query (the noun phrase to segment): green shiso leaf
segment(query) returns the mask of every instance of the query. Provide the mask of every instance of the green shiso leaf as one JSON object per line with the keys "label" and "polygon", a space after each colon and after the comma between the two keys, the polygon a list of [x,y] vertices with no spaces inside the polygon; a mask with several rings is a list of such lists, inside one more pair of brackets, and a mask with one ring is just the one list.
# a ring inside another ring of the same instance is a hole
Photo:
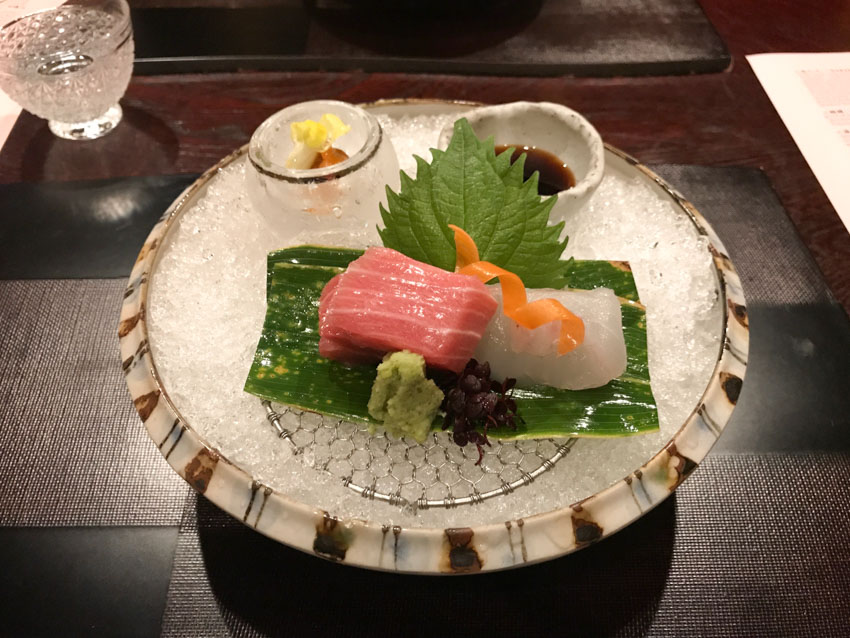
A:
{"label": "green shiso leaf", "polygon": [[[247,392],[266,399],[356,422],[375,424],[366,410],[376,372],[372,365],[347,367],[318,355],[318,307],[321,290],[332,277],[346,268],[363,251],[319,246],[300,246],[270,253],[267,262],[267,312],[262,334],[245,386]],[[519,414],[527,421],[515,431],[492,430],[493,438],[513,439],[574,436],[595,437],[623,436],[658,430],[657,410],[650,386],[647,358],[645,310],[638,301],[633,278],[626,264],[615,262],[574,260],[570,264],[570,286],[576,288],[610,287],[620,297],[628,361],[625,375],[600,388],[573,391],[537,386],[514,390]]]}
{"label": "green shiso leaf", "polygon": [[380,207],[384,228],[378,230],[384,245],[418,260],[450,271],[454,271],[456,256],[454,237],[447,224],[454,224],[465,230],[475,241],[482,259],[516,273],[528,287],[563,288],[568,282],[569,262],[560,260],[567,240],[559,240],[564,223],[548,226],[549,215],[557,197],[541,198],[537,191],[538,174],[523,182],[524,156],[511,165],[509,151],[496,156],[493,138],[479,141],[465,118],[455,122],[453,138],[445,152],[432,149],[432,163],[416,156],[417,171],[415,180],[402,172],[400,193],[387,188],[388,208]]}

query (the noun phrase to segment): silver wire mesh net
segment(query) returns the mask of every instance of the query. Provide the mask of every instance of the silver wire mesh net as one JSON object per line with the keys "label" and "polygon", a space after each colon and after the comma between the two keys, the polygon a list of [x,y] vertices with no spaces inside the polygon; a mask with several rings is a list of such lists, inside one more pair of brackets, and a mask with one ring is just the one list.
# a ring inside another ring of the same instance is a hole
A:
{"label": "silver wire mesh net", "polygon": [[503,441],[490,437],[491,446],[485,446],[482,460],[475,445],[457,446],[448,432],[432,432],[422,444],[408,438],[394,439],[381,432],[370,433],[368,426],[354,423],[284,406],[273,406],[269,401],[262,401],[268,420],[282,438],[287,439],[305,464],[338,477],[344,485],[364,497],[411,509],[445,508],[476,503],[509,493],[532,482],[569,452],[576,439],[546,439]]}

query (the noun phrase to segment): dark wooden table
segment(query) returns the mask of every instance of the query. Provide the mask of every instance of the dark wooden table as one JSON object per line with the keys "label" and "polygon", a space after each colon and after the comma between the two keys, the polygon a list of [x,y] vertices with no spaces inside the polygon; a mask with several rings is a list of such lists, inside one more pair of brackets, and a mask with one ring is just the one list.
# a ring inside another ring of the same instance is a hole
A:
{"label": "dark wooden table", "polygon": [[[134,77],[124,101],[127,123],[96,145],[66,143],[52,138],[43,121],[25,113],[16,126],[0,158],[0,182],[88,179],[121,176],[201,172],[248,139],[255,128],[270,114],[285,105],[307,99],[336,98],[358,103],[392,97],[423,97],[470,100],[497,103],[521,99],[563,102],[588,116],[606,140],[648,163],[753,166],[764,170],[838,300],[850,311],[850,237],[744,58],[746,54],[773,51],[835,51],[850,48],[850,21],[845,0],[823,0],[814,8],[792,0],[742,4],[734,0],[703,0],[704,10],[733,55],[731,68],[723,73],[682,76],[601,79],[489,77],[349,72],[323,73],[241,73]],[[747,202],[741,202],[741,214],[746,214]]]}

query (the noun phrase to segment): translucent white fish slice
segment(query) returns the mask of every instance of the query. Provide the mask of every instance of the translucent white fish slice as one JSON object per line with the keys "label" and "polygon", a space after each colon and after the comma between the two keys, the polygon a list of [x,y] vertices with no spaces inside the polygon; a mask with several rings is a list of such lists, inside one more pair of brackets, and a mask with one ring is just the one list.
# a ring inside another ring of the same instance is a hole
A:
{"label": "translucent white fish slice", "polygon": [[553,297],[585,322],[585,340],[579,347],[564,355],[558,356],[557,351],[560,323],[556,320],[531,331],[522,327],[502,313],[500,287],[490,286],[491,292],[500,305],[476,351],[476,359],[490,362],[493,378],[516,378],[519,386],[538,384],[573,390],[599,387],[622,375],[626,367],[626,350],[622,327],[620,302],[610,289],[601,288],[590,291],[577,291],[546,289],[528,289],[528,301]]}

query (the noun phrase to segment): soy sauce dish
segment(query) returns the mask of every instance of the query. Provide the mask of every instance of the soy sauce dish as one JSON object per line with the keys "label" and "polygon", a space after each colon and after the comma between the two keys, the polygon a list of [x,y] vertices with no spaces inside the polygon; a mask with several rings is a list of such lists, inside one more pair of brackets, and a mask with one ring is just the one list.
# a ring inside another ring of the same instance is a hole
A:
{"label": "soy sauce dish", "polygon": [[[514,158],[522,152],[526,153],[526,177],[535,169],[540,173],[539,191],[541,195],[559,195],[550,217],[552,223],[565,220],[571,213],[584,206],[601,183],[605,169],[605,151],[600,135],[587,119],[577,112],[563,105],[546,102],[522,102],[482,107],[462,114],[480,139],[493,137],[498,152],[511,147],[517,149]],[[445,150],[454,132],[451,125],[441,130],[439,147]]]}

